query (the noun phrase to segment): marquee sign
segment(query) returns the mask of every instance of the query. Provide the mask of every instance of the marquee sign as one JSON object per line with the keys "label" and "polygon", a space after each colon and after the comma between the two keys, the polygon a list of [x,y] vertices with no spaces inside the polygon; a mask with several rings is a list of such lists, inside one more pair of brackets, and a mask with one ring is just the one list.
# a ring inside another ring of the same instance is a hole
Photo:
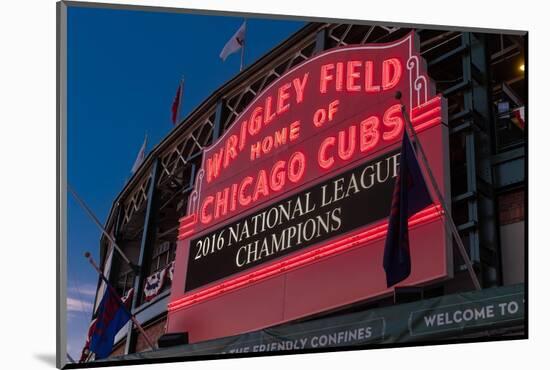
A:
{"label": "marquee sign", "polygon": [[[191,257],[188,264],[186,291],[203,285],[307,247],[386,217],[390,210],[393,188],[393,183],[398,167],[399,152],[393,151],[335,177],[322,182],[284,199],[272,204],[230,224],[215,230],[202,237],[191,240]],[[363,207],[366,203],[371,209],[367,213]]]}
{"label": "marquee sign", "polygon": [[[188,331],[191,341],[215,338],[269,326],[358,301],[388,294],[382,268],[383,241],[386,231],[393,187],[399,166],[399,143],[406,125],[400,109],[403,103],[427,153],[431,169],[441,190],[448,191],[446,103],[436,92],[426,73],[426,68],[417,51],[414,33],[392,43],[351,46],[333,49],[307,60],[279,78],[254,99],[222,136],[204,151],[194,190],[189,199],[188,215],[180,220],[179,238],[169,310],[168,332]],[[418,284],[445,278],[450,274],[448,242],[443,223],[441,207],[436,203],[409,219],[411,233],[412,275],[403,283]],[[221,310],[234,313],[229,323],[213,318]],[[262,312],[251,318],[243,312]],[[328,284],[340,292],[327,291]],[[401,101],[396,100],[396,91],[401,93]]]}

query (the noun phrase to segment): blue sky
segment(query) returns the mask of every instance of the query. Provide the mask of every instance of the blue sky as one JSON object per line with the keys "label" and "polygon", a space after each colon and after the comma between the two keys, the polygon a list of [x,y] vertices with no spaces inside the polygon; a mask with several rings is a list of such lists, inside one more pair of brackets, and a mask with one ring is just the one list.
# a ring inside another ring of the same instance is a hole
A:
{"label": "blue sky", "polygon": [[[70,7],[68,13],[68,182],[90,206],[101,221],[105,221],[114,199],[130,176],[130,170],[147,132],[149,140],[147,152],[171,131],[170,109],[180,78],[185,75],[185,88],[180,117],[185,116],[220,86],[238,73],[240,61],[239,54],[231,55],[224,64],[218,55],[226,42],[242,24],[243,18]],[[90,318],[97,279],[95,272],[82,255],[90,250],[95,260],[99,260],[99,247],[100,231],[69,194],[68,200],[68,351],[73,358],[79,359]],[[248,20],[247,43],[245,65],[252,63],[305,24],[298,22],[252,19]]]}

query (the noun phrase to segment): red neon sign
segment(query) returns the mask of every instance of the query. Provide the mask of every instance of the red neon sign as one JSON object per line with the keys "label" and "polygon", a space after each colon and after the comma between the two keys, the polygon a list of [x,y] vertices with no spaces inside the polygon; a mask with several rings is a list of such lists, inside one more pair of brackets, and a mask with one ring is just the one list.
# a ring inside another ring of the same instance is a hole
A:
{"label": "red neon sign", "polygon": [[[372,226],[363,231],[359,231],[328,243],[323,246],[302,254],[281,260],[281,261],[262,268],[250,273],[231,279],[226,280],[224,282],[185,296],[168,304],[168,311],[176,311],[190,305],[201,302],[217,295],[231,291],[262,280],[281,273],[318,261],[322,258],[329,257],[360,245],[363,246],[372,241],[384,238],[387,232],[388,223],[385,221],[380,224]],[[410,228],[429,222],[439,218],[443,215],[443,211],[439,205],[433,205],[421,211],[410,218],[409,223]]]}
{"label": "red neon sign", "polygon": [[[180,220],[174,279],[169,306],[168,332],[189,331],[191,342],[239,333],[284,322],[342,305],[387,294],[382,272],[381,251],[387,226],[385,218],[330,238],[314,245],[249,268],[245,267],[240,272],[215,281],[184,291],[189,266],[199,260],[203,263],[229,249],[241,250],[248,236],[232,226],[274,204],[332,179],[338,192],[338,176],[398,148],[405,125],[400,103],[405,103],[411,121],[423,143],[440,189],[448,190],[448,166],[446,160],[446,101],[437,95],[415,46],[414,34],[412,33],[393,43],[351,46],[329,50],[304,62],[282,76],[257,96],[220,138],[204,151],[202,166],[197,175],[195,189],[189,198],[188,215]],[[447,236],[440,207],[434,204],[409,219],[412,240],[425,242],[411,244],[413,272],[406,282],[416,284],[446,278],[450,274]],[[228,246],[218,239],[233,232],[236,246]],[[201,252],[191,248],[202,239],[209,244]],[[213,312],[231,312],[232,318],[223,321]],[[219,263],[235,263],[231,260],[218,260],[208,268],[223,268]],[[326,288],[335,283],[339,288],[327,296]],[[397,91],[401,93],[401,102],[394,99]],[[244,314],[251,306],[255,314]],[[369,213],[369,204],[364,204],[364,211]]]}
{"label": "red neon sign", "polygon": [[[198,212],[201,229],[207,228],[211,222],[219,223],[232,216],[272,199],[283,192],[295,189],[300,183],[288,181],[282,186],[272,182],[267,183],[263,171],[273,171],[272,158],[283,155],[288,149],[308,142],[313,146],[305,154],[307,158],[319,158],[319,163],[309,165],[303,182],[311,181],[317,176],[320,169],[329,169],[335,162],[334,154],[338,156],[340,165],[369,155],[397,141],[401,134],[404,126],[399,103],[394,100],[396,90],[410,96],[411,117],[423,105],[441,106],[441,101],[438,97],[430,103],[425,92],[425,101],[420,96],[422,90],[429,90],[430,86],[421,86],[427,79],[420,74],[415,82],[420,88],[407,86],[406,75],[403,71],[403,65],[408,62],[398,57],[386,58],[374,56],[365,61],[355,60],[331,63],[318,63],[317,73],[295,69],[293,74],[298,77],[283,79],[262,93],[239,117],[234,124],[218,141],[205,150],[202,167],[205,175],[201,172],[198,177],[197,191],[191,203],[190,213]],[[441,123],[441,111],[434,112],[433,120],[425,121],[422,116],[412,120],[419,130]],[[228,210],[226,204],[228,196],[236,201]],[[365,104],[364,116],[357,116],[360,106]],[[367,109],[373,100],[379,106],[375,109]],[[356,47],[342,49],[354,55]],[[336,153],[328,155],[327,150],[337,148]],[[340,100],[345,98],[349,103],[341,105]],[[318,136],[318,140],[311,142],[312,136]],[[336,136],[328,134],[335,131]]]}

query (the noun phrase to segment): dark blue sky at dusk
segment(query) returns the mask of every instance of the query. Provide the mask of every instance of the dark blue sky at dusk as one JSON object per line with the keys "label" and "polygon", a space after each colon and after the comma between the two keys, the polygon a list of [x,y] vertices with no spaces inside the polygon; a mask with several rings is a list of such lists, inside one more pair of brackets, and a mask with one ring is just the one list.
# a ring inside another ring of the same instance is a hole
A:
{"label": "dark blue sky at dusk", "polygon": [[[243,17],[229,17],[68,7],[68,70],[68,143],[68,182],[91,207],[101,222],[105,222],[113,201],[129,178],[132,165],[147,133],[148,137],[147,153],[171,131],[170,109],[180,78],[185,75],[185,88],[180,117],[185,117],[217,88],[239,73],[240,53],[232,54],[224,64],[219,57],[220,50],[243,22]],[[99,247],[100,231],[69,193],[68,205],[68,352],[78,361],[90,319],[98,276],[82,255],[89,250],[95,260],[99,261]],[[249,18],[247,25],[245,66],[252,63],[301,27],[305,23]]]}

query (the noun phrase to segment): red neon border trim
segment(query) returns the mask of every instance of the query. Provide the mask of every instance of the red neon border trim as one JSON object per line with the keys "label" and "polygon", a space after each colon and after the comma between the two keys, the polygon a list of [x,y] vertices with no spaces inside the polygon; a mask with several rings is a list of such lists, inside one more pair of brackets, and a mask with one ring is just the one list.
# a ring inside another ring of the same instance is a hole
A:
{"label": "red neon border trim", "polygon": [[[321,259],[335,255],[355,247],[361,244],[367,243],[382,238],[387,234],[388,222],[384,222],[335,240],[307,252],[286,258],[281,261],[271,264],[253,272],[237,277],[228,279],[223,282],[191,294],[186,295],[179,299],[168,304],[168,311],[173,312],[198,303],[226,292],[228,292],[282,273],[300,267],[316,262]],[[433,205],[428,207],[409,218],[409,227],[427,223],[432,221],[439,217],[444,213],[440,205]]]}

